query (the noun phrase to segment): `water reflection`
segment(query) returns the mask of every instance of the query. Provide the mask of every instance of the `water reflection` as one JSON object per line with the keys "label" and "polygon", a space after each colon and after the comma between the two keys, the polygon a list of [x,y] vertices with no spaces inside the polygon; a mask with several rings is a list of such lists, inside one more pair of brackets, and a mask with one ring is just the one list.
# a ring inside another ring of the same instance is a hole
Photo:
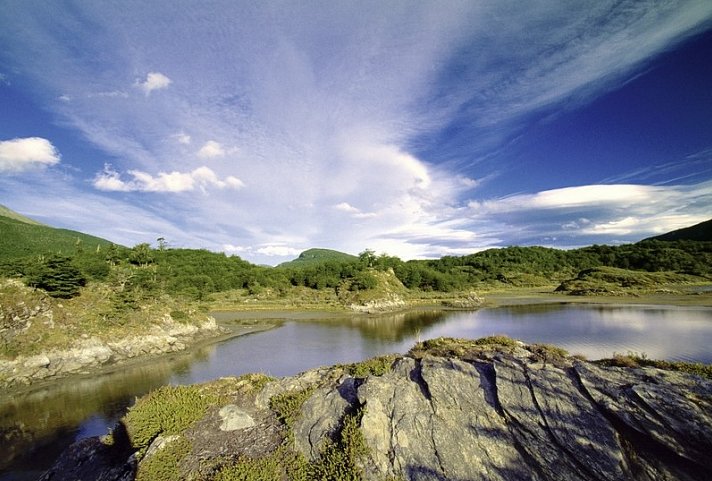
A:
{"label": "water reflection", "polygon": [[610,357],[615,353],[643,353],[652,358],[712,363],[712,352],[709,348],[712,338],[712,310],[708,308],[659,306],[607,306],[595,305],[587,306],[562,304],[554,306],[518,306],[494,309],[485,309],[470,313],[462,313],[452,316],[445,325],[435,327],[425,333],[426,337],[448,336],[473,338],[496,334],[505,334],[528,342],[550,343],[558,345],[573,353],[582,354],[591,359]]}
{"label": "water reflection", "polygon": [[581,353],[592,359],[633,351],[657,358],[712,362],[712,309],[702,308],[549,304],[545,305],[526,305],[469,312],[424,310],[373,317],[363,316],[336,316],[332,313],[264,313],[248,316],[243,313],[221,313],[222,322],[244,322],[250,319],[279,319],[274,329],[220,342],[183,355],[87,378],[69,380],[21,394],[0,397],[0,442],[4,449],[0,450],[0,481],[38,478],[66,446],[78,439],[104,433],[114,424],[136,397],[162,385],[202,382],[225,376],[235,376],[250,372],[263,372],[277,376],[289,375],[318,366],[354,362],[385,353],[406,352],[417,340],[443,336],[475,338],[495,334],[506,334],[525,341],[557,344],[572,353]]}
{"label": "water reflection", "polygon": [[[116,423],[136,398],[161,385],[168,384],[174,372],[189,372],[191,363],[209,358],[214,346],[206,346],[187,355],[158,359],[146,364],[124,367],[119,371],[100,374],[89,377],[74,378],[29,391],[0,396],[0,444],[5,448],[0,451],[0,472],[13,463],[17,468],[25,465],[29,468],[44,464],[44,460],[51,460],[74,440],[106,433],[108,427]],[[0,476],[0,480],[15,479]]]}

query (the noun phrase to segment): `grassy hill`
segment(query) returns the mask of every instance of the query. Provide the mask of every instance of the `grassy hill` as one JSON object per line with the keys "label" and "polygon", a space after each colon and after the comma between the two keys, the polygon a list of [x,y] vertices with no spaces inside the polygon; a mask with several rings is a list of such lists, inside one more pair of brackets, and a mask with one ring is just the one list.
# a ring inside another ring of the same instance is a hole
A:
{"label": "grassy hill", "polygon": [[676,230],[657,236],[646,239],[644,240],[675,241],[682,240],[705,241],[712,241],[712,219],[686,228]]}
{"label": "grassy hill", "polygon": [[0,204],[0,217],[6,217],[12,219],[29,224],[36,225],[44,225],[39,222],[32,219],[24,216]]}
{"label": "grassy hill", "polygon": [[41,254],[54,253],[73,254],[79,249],[88,250],[95,250],[97,246],[106,247],[112,243],[107,240],[72,230],[53,228],[39,223],[18,214],[2,206],[0,210],[0,261]]}
{"label": "grassy hill", "polygon": [[295,267],[319,264],[327,261],[346,262],[350,262],[357,261],[359,257],[349,254],[329,249],[313,248],[303,252],[294,260],[280,264],[278,267]]}

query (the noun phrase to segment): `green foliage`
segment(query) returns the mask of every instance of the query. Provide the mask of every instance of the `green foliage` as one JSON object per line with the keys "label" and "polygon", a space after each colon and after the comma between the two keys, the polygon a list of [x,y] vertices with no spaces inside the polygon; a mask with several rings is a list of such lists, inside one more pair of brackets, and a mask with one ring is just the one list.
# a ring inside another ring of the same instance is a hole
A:
{"label": "green foliage", "polygon": [[479,352],[484,348],[494,348],[498,349],[505,348],[511,349],[518,346],[518,341],[503,335],[498,335],[480,338],[475,340],[441,337],[424,341],[416,344],[409,352],[409,355],[416,358],[422,358],[425,354],[446,357],[465,358],[475,353]]}
{"label": "green foliage", "polygon": [[346,366],[347,372],[357,378],[364,378],[370,375],[381,376],[391,371],[393,363],[397,357],[396,355],[384,355],[364,361]]}
{"label": "green foliage", "polygon": [[24,223],[34,225],[44,225],[39,222],[32,219],[24,216],[8,208],[3,205],[0,205],[0,217],[4,217]]}
{"label": "green foliage", "polygon": [[566,358],[568,355],[568,351],[560,347],[549,344],[545,344],[533,344],[528,346],[529,350],[533,352],[537,356],[542,359],[546,361],[546,360]]}
{"label": "green foliage", "polygon": [[646,240],[667,241],[678,241],[682,240],[701,241],[712,241],[712,219],[711,219],[695,225],[663,234]]}
{"label": "green foliage", "polygon": [[378,280],[374,275],[367,271],[360,271],[355,274],[350,285],[350,290],[354,291],[363,290],[367,290],[376,288],[378,284]]}
{"label": "green foliage", "polygon": [[83,273],[73,264],[70,258],[59,256],[53,256],[46,259],[40,259],[35,265],[28,269],[26,281],[29,286],[39,288],[45,290],[50,296],[58,298],[71,298],[79,294],[81,287],[85,285],[87,280]]}
{"label": "green foliage", "polygon": [[276,414],[279,420],[287,426],[291,430],[299,415],[300,410],[303,404],[312,394],[315,388],[314,387],[295,391],[290,391],[274,396],[270,399],[270,407]]}
{"label": "green foliage", "polygon": [[151,456],[140,463],[136,476],[136,481],[174,481],[182,478],[180,470],[180,463],[190,452],[192,447],[189,441],[185,437],[181,436],[171,442]]}
{"label": "green foliage", "polygon": [[352,414],[347,414],[344,419],[342,428],[336,440],[330,440],[325,443],[318,461],[313,463],[309,467],[310,475],[309,479],[329,481],[360,481],[364,475],[357,465],[357,460],[368,453],[368,449],[359,427],[362,416],[362,410]]}
{"label": "green foliage", "polygon": [[626,355],[620,354],[614,354],[613,358],[594,361],[595,363],[603,366],[622,367],[630,368],[649,367],[672,371],[682,372],[695,375],[709,379],[712,379],[712,365],[708,364],[684,362],[680,361],[652,360],[641,354],[630,353]]}
{"label": "green foliage", "polygon": [[150,245],[147,243],[142,243],[135,246],[131,249],[128,257],[128,261],[132,264],[141,266],[145,266],[149,264],[153,263],[154,259]]}
{"label": "green foliage", "polygon": [[31,256],[54,254],[61,254],[66,256],[76,254],[77,240],[79,240],[85,252],[95,252],[98,246],[101,250],[106,248],[111,244],[107,240],[74,231],[63,229],[58,229],[39,224],[33,224],[4,216],[0,211],[0,262],[4,262]]}
{"label": "green foliage", "polygon": [[247,458],[241,458],[236,463],[225,466],[220,469],[213,481],[273,481],[282,479],[284,471],[283,467],[279,461],[275,456],[267,456],[267,457],[255,459]]}
{"label": "green foliage", "polygon": [[174,310],[170,312],[170,314],[171,318],[177,321],[183,321],[188,319],[188,317],[187,313],[181,310]]}
{"label": "green foliage", "polygon": [[576,278],[563,281],[555,290],[566,292],[574,295],[609,294],[621,294],[630,290],[639,291],[652,290],[667,284],[683,284],[691,282],[690,276],[671,272],[656,272],[634,271],[612,267],[597,267],[580,271]]}
{"label": "green foliage", "polygon": [[205,416],[208,408],[218,402],[220,398],[214,391],[198,386],[164,386],[139,399],[135,405],[130,409],[123,419],[133,447],[143,454],[152,441],[160,434],[167,435],[180,434],[198,420]]}
{"label": "green foliage", "polygon": [[[34,224],[0,209],[0,276],[26,276],[39,255],[46,257],[59,253],[70,257],[85,278],[91,280],[107,280],[121,292],[114,301],[117,312],[134,311],[145,299],[167,294],[194,301],[209,301],[219,293],[244,290],[252,297],[285,297],[295,287],[312,289],[334,294],[341,303],[353,302],[353,297],[379,289],[379,281],[373,274],[392,271],[405,288],[423,292],[459,292],[497,286],[534,287],[556,284],[573,277],[579,272],[598,267],[616,268],[650,273],[664,271],[712,279],[712,241],[677,240],[668,242],[653,240],[622,246],[594,246],[566,251],[541,247],[512,247],[491,249],[462,257],[447,256],[440,259],[407,261],[366,249],[358,257],[329,249],[308,249],[293,261],[274,268],[253,265],[235,256],[195,249],[170,249],[163,237],[158,238],[158,249],[152,249],[148,243],[139,244],[130,249],[85,234]],[[125,278],[114,275],[119,270]]]}
{"label": "green foliage", "polygon": [[312,248],[301,253],[297,258],[292,261],[283,263],[279,265],[280,268],[301,267],[311,264],[318,264],[330,261],[334,261],[342,263],[353,263],[359,259],[355,256],[334,250],[326,249]]}
{"label": "green foliage", "polygon": [[518,346],[518,341],[504,335],[495,335],[481,338],[474,340],[473,343],[478,346],[497,346],[514,347]]}
{"label": "green foliage", "polygon": [[366,268],[370,268],[375,266],[377,256],[375,252],[371,249],[366,249],[359,254],[359,262],[362,266]]}

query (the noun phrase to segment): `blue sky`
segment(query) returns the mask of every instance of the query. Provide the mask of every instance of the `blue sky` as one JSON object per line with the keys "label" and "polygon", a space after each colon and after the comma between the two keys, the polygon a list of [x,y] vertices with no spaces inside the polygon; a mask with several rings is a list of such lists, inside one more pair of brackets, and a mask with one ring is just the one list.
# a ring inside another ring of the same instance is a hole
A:
{"label": "blue sky", "polygon": [[564,248],[629,242],[710,219],[712,203],[712,2],[700,0],[660,2],[620,1],[563,2],[465,1],[318,2],[164,1],[81,2],[0,0],[0,203],[48,224],[83,231],[129,246],[165,237],[171,246],[202,248],[234,254],[256,263],[277,264],[310,247],[326,247],[354,253],[370,248],[406,259],[461,255],[496,246],[540,245]]}

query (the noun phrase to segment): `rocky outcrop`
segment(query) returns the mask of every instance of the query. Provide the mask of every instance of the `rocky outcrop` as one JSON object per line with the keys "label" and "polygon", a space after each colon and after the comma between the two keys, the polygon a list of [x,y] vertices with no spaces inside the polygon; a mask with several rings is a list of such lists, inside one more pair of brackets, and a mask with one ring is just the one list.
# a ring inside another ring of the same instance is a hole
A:
{"label": "rocky outcrop", "polygon": [[[236,389],[190,428],[179,434],[192,448],[171,467],[185,479],[211,479],[224,463],[250,463],[249,459],[270,459],[261,469],[285,462],[284,445],[302,458],[305,466],[301,472],[320,473],[333,462],[334,445],[344,450],[341,469],[347,469],[355,476],[341,479],[431,481],[508,480],[712,480],[712,380],[691,374],[648,368],[608,367],[567,357],[559,350],[544,346],[531,346],[498,340],[489,342],[449,340],[420,345],[407,356],[398,357],[385,373],[370,364],[323,369],[273,381],[246,394],[243,381],[235,382]],[[79,454],[87,459],[84,444],[65,454],[62,464]],[[124,456],[122,463],[121,475],[131,471],[136,456]],[[43,479],[64,480],[60,467],[54,467]],[[274,479],[290,479],[289,468],[285,466]],[[359,434],[344,435],[354,422]],[[260,452],[255,454],[256,439],[264,439]],[[203,475],[205,465],[211,465],[211,476]],[[138,464],[139,479],[144,460]]]}
{"label": "rocky outcrop", "polygon": [[401,310],[406,307],[406,302],[397,294],[390,293],[381,298],[364,301],[358,304],[356,303],[350,304],[349,307],[352,311],[371,314]]}
{"label": "rocky outcrop", "polygon": [[27,385],[33,382],[49,379],[54,379],[73,374],[84,374],[105,366],[119,364],[137,358],[142,358],[181,351],[201,339],[215,336],[223,332],[213,318],[208,318],[201,324],[185,324],[174,321],[168,317],[162,323],[153,325],[150,332],[143,336],[132,335],[113,341],[107,341],[94,337],[78,340],[72,349],[52,350],[33,356],[19,356],[13,360],[0,360],[0,387],[9,387]]}

